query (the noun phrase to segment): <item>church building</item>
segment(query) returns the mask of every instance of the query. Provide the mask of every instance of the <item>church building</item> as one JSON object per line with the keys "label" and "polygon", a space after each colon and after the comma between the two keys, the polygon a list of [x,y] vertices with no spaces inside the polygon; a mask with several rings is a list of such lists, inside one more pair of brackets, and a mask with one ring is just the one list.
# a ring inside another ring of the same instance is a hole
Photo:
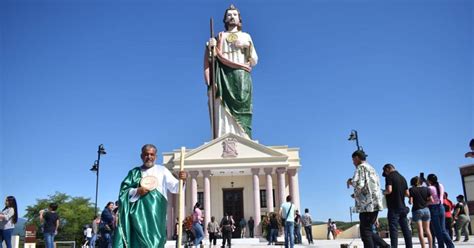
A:
{"label": "church building", "polygon": [[[240,234],[239,222],[243,217],[247,222],[251,216],[255,222],[254,232],[256,236],[261,236],[262,231],[261,222],[264,216],[271,212],[278,212],[280,206],[286,199],[286,195],[292,195],[296,209],[300,209],[299,185],[298,173],[301,168],[299,154],[299,148],[290,148],[286,146],[266,146],[246,138],[229,133],[193,149],[186,149],[184,169],[189,175],[185,184],[184,205],[184,216],[190,216],[195,203],[200,201],[203,212],[205,227],[206,228],[213,215],[219,223],[225,213],[232,215],[237,229],[233,234],[237,238]],[[173,230],[178,216],[178,195],[169,194],[168,215],[167,226],[169,230]],[[180,149],[169,152],[163,153],[163,165],[173,172],[179,171],[180,161]],[[168,238],[172,237],[173,233],[168,231]]]}

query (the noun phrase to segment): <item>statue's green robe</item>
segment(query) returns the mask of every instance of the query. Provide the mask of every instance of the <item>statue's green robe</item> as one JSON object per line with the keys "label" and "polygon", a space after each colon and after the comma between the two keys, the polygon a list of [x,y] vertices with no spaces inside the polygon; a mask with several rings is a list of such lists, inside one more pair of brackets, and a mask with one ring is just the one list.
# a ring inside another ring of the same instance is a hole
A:
{"label": "statue's green robe", "polygon": [[234,117],[236,121],[245,131],[250,138],[252,137],[252,79],[250,73],[243,69],[232,68],[224,64],[218,59],[216,59],[215,68],[215,80],[218,90],[216,93],[216,97],[220,97],[225,108]]}
{"label": "statue's green robe", "polygon": [[[251,139],[252,135],[252,79],[250,74],[252,67],[256,65],[258,58],[253,42],[249,34],[240,32],[220,32],[217,38],[217,43],[214,64],[210,63],[209,56],[210,54],[206,47],[204,68],[205,79],[208,86],[208,95],[215,97],[209,103],[212,123],[214,128],[213,132],[217,138],[228,133],[233,133]],[[231,34],[235,36],[243,44],[250,44],[247,48],[235,46],[236,39],[230,39]],[[210,86],[215,83],[215,93]]]}
{"label": "statue's green robe", "polygon": [[141,197],[136,202],[130,202],[129,197],[129,191],[134,188],[138,188],[142,177],[140,167],[136,167],[129,172],[127,176],[123,181],[120,188],[119,199],[119,206],[118,225],[115,231],[113,247],[118,248],[126,247],[133,248],[161,248],[165,246],[166,240],[166,222],[167,200],[160,191],[156,189]]}

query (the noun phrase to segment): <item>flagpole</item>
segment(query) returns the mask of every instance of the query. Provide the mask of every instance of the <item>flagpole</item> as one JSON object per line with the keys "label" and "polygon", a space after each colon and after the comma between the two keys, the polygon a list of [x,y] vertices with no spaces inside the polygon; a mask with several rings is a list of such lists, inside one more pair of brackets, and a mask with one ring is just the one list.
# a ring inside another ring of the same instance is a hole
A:
{"label": "flagpole", "polygon": [[[178,246],[176,247],[181,247],[182,239],[183,217],[184,212],[182,212],[184,204],[182,197],[183,191],[183,184],[185,182],[181,179],[179,179],[178,200],[178,240],[177,238]],[[180,172],[184,170],[184,163],[185,147],[181,147],[180,168],[179,170]]]}

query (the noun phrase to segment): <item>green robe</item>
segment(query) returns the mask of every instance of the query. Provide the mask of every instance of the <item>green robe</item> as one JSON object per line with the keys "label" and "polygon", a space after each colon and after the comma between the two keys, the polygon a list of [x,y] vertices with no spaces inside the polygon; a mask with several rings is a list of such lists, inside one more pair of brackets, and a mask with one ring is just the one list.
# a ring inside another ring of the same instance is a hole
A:
{"label": "green robe", "polygon": [[251,74],[245,70],[232,68],[225,65],[216,58],[215,69],[215,81],[218,87],[216,97],[220,97],[225,108],[235,119],[237,123],[241,126],[250,138],[253,136],[251,135],[252,129],[252,81]]}
{"label": "green robe", "polygon": [[161,248],[165,246],[166,240],[166,222],[167,200],[161,193],[156,190],[151,191],[147,194],[141,197],[135,202],[129,202],[129,190],[133,188],[138,188],[141,178],[141,174],[140,167],[136,167],[129,172],[127,176],[123,181],[120,188],[119,199],[119,204],[118,226],[115,232],[113,246],[115,248],[129,247],[130,248]]}

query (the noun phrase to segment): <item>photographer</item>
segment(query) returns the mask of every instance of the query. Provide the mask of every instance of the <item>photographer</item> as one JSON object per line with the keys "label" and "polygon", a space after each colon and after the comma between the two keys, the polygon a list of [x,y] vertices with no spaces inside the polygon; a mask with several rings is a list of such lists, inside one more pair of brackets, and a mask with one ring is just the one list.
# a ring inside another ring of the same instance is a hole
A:
{"label": "photographer", "polygon": [[59,206],[55,203],[51,203],[49,206],[48,211],[42,210],[38,213],[40,213],[40,221],[42,225],[43,223],[43,228],[45,243],[46,248],[54,248],[54,238],[57,234],[59,225],[59,217],[56,211],[58,207]]}

